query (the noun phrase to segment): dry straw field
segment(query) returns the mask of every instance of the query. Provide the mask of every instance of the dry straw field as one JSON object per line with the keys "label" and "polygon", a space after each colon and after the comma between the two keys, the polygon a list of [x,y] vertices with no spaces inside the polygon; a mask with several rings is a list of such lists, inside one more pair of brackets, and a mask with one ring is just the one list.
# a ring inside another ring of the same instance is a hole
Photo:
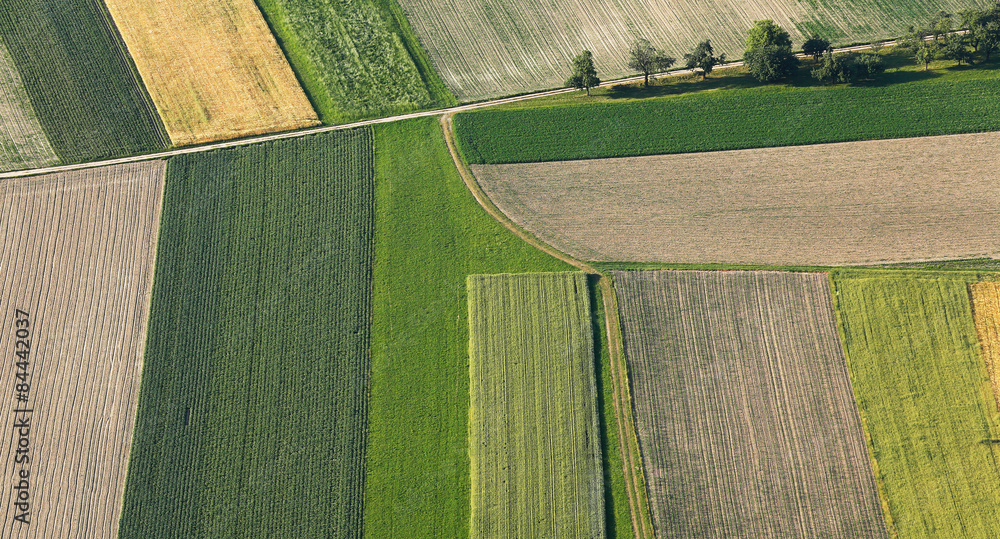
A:
{"label": "dry straw field", "polygon": [[3,43],[0,41],[0,172],[24,168],[40,167],[56,163],[58,159],[44,133],[26,92],[23,83],[12,58]]}
{"label": "dry straw field", "polygon": [[[15,180],[0,183],[0,236],[3,240],[0,262],[0,305],[4,321],[0,329],[0,348],[5,356],[0,365],[0,454],[2,461],[3,537],[116,537],[134,423],[145,342],[165,166],[162,160]],[[13,519],[28,512],[29,526]],[[31,409],[31,413],[15,413],[15,409]],[[15,499],[28,505],[15,508]]]}
{"label": "dry straw field", "polygon": [[605,538],[604,493],[589,294],[584,273],[532,273],[468,276],[470,393],[471,538],[544,537]]}
{"label": "dry straw field", "polygon": [[210,2],[191,0],[173,0],[150,2],[143,0],[108,0],[107,4],[174,145],[193,144],[318,125],[319,121],[309,102],[253,0],[225,0]]}
{"label": "dry straw field", "polygon": [[834,316],[827,275],[764,272],[643,271],[612,273],[621,304],[626,356],[633,386],[637,426],[650,496],[650,505],[658,537],[888,537]]}
{"label": "dry straw field", "polygon": [[1000,132],[660,156],[505,165],[472,165],[474,173],[493,201],[512,219],[543,240],[577,257],[585,260],[617,261],[831,265],[1000,256],[1000,193],[996,188],[1000,166]]}
{"label": "dry straw field", "polygon": [[978,337],[995,397],[1000,404],[1000,282],[985,281],[970,285],[974,319]]}
{"label": "dry straw field", "polygon": [[401,0],[402,7],[443,80],[461,102],[562,86],[567,77],[571,58],[585,48],[592,51],[601,78],[610,79],[634,73],[627,68],[625,57],[630,43],[643,36],[678,59],[698,42],[710,38],[716,50],[736,60],[742,56],[747,31],[757,19],[772,19],[789,31],[796,46],[803,44],[805,32],[817,31],[842,44],[903,35],[908,24],[923,23],[940,9],[953,13],[970,6],[962,0],[913,0],[859,4],[850,0],[835,0],[821,3],[790,0],[721,0],[710,2],[651,0],[647,2],[608,2],[600,0],[552,0],[511,2],[506,0],[458,0],[445,4],[435,0]]}

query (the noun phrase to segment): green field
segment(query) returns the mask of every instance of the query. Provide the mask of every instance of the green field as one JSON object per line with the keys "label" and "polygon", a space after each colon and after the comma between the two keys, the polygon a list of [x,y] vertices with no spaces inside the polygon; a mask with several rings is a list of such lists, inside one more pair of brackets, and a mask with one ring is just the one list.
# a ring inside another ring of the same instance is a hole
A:
{"label": "green field", "polygon": [[[376,168],[376,234],[372,328],[372,361],[369,442],[366,482],[365,531],[366,537],[468,537],[470,529],[470,462],[468,452],[469,369],[468,354],[469,341],[465,285],[468,274],[483,273],[562,271],[575,269],[529,246],[483,212],[462,182],[447,151],[439,121],[427,118],[381,125],[375,128]],[[620,465],[608,472],[619,479],[610,481],[614,485],[622,485]],[[627,500],[614,496],[615,509],[623,503],[627,515]],[[607,446],[617,454],[617,441]],[[615,525],[631,526],[619,518]]]}
{"label": "green field", "polygon": [[14,60],[42,127],[61,163],[74,163],[154,151],[166,147],[168,139],[124,46],[102,4],[91,0],[0,0],[0,33]]}
{"label": "green field", "polygon": [[333,124],[357,119],[391,115],[418,109],[455,104],[455,100],[434,71],[424,51],[395,0],[365,0],[348,3],[336,0],[256,0],[324,123]]}
{"label": "green field", "polygon": [[472,465],[471,537],[605,537],[604,491],[598,421],[589,293],[585,273],[473,275],[467,279],[470,341],[470,453]]}
{"label": "green field", "polygon": [[371,131],[359,129],[174,158],[169,163],[141,393],[121,523],[121,537],[361,537],[370,332],[374,184]]}
{"label": "green field", "polygon": [[1000,130],[1000,70],[994,67],[952,69],[943,67],[926,73],[906,64],[871,85],[817,85],[806,72],[792,84],[760,86],[735,73],[703,85],[681,81],[642,93],[631,88],[604,94],[593,100],[579,99],[572,94],[502,109],[486,109],[455,116],[456,135],[465,158],[471,163],[489,164],[548,161],[724,150]]}
{"label": "green field", "polygon": [[877,465],[876,476],[881,493],[888,501],[888,520],[900,537],[996,537],[1000,529],[995,517],[1000,509],[1000,469],[997,464],[1000,421],[974,327],[967,285],[978,278],[973,274],[943,273],[838,272],[834,274],[835,295],[844,343],[858,404],[869,436],[869,449]]}

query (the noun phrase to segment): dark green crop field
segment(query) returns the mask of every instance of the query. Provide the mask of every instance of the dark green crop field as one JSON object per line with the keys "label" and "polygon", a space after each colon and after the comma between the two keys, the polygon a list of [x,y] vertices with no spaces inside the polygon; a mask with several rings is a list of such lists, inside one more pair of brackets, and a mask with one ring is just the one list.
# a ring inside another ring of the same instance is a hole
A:
{"label": "dark green crop field", "polygon": [[360,129],[173,158],[169,163],[144,370],[120,531],[123,538],[268,537],[361,537],[369,360],[374,193],[371,131]]}
{"label": "dark green crop field", "polygon": [[121,40],[102,3],[89,0],[0,0],[0,34],[14,59],[40,122],[55,152],[63,163],[74,163],[148,152],[166,148],[168,140],[159,118],[138,76]]}
{"label": "dark green crop field", "polygon": [[949,72],[901,71],[898,76],[886,75],[888,81],[910,81],[856,86],[768,86],[716,90],[635,100],[609,99],[580,104],[564,98],[545,108],[519,104],[520,109],[489,109],[459,114],[455,118],[457,138],[465,158],[471,163],[490,164],[550,161],[725,150],[975,132],[1000,130],[1000,73],[995,69],[979,68]]}
{"label": "dark green crop field", "polygon": [[456,104],[455,100],[437,75],[417,38],[395,0],[363,0],[355,2],[331,0],[256,0],[321,118],[328,125],[357,119],[392,115],[417,109]]}

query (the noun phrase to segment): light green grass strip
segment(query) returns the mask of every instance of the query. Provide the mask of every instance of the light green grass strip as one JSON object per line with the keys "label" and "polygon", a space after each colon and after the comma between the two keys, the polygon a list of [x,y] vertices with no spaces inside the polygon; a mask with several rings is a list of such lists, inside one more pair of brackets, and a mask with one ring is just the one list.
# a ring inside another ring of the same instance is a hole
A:
{"label": "light green grass strip", "polygon": [[985,366],[979,352],[967,286],[976,277],[953,274],[879,274],[847,272],[834,274],[835,293],[845,346],[855,390],[877,468],[876,477],[888,507],[888,520],[900,537],[997,537],[1000,532],[1000,472],[997,463],[999,445],[989,442],[998,437],[998,417]]}
{"label": "light green grass strip", "polygon": [[597,411],[589,296],[584,273],[546,273],[542,274],[473,275],[468,278],[470,345],[470,453],[472,469],[471,537],[604,537],[604,490]]}
{"label": "light green grass strip", "polygon": [[21,78],[5,45],[0,40],[0,171],[46,166],[57,163],[58,159],[44,133],[26,92]]}

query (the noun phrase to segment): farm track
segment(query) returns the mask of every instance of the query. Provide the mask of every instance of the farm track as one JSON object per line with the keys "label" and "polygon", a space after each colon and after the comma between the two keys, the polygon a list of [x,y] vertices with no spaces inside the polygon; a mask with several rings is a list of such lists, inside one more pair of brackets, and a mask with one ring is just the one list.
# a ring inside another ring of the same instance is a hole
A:
{"label": "farm track", "polygon": [[632,405],[628,383],[628,376],[624,357],[617,299],[610,279],[589,265],[557,250],[533,236],[521,228],[496,207],[482,189],[460,156],[455,145],[452,113],[447,113],[440,118],[449,152],[466,186],[479,204],[488,214],[521,239],[540,250],[589,274],[600,275],[599,284],[603,301],[612,375],[613,402],[616,413],[616,425],[625,471],[624,475],[634,533],[637,538],[653,538],[653,533],[638,442],[632,417]]}
{"label": "farm track", "polygon": [[[456,113],[579,91],[571,88],[560,88],[550,90],[439,109],[417,112],[338,125],[311,128],[287,132],[187,147],[153,153],[68,165],[45,167],[0,173],[0,179],[12,178],[137,162],[205,152],[219,149],[239,147],[271,141],[304,137],[318,134],[392,122],[408,119],[438,116],[450,116]],[[614,85],[642,81],[644,77],[640,75],[632,77],[603,82],[600,87],[609,87]],[[658,77],[693,73],[692,70],[682,69],[651,75],[651,77]],[[834,52],[847,52],[868,49],[869,45],[838,48]],[[740,61],[716,66],[716,70],[739,67],[744,64]],[[897,42],[888,40],[882,44],[889,47]]]}
{"label": "farm track", "polygon": [[[0,347],[6,356],[0,368],[0,409],[4,434],[0,441],[4,478],[14,478],[22,469],[30,469],[31,527],[13,521],[15,510],[9,502],[4,509],[3,537],[117,537],[142,369],[162,198],[165,162],[148,162],[0,183],[0,230],[3,238],[0,277],[4,293],[0,300],[5,322],[0,331]],[[15,463],[14,408],[31,408],[27,468]],[[14,356],[16,308],[27,312],[30,347],[27,358]],[[18,383],[28,383],[26,404],[17,402]],[[3,481],[3,500],[12,500],[13,479]],[[29,362],[24,369],[15,365],[18,360]],[[27,373],[27,382],[16,377],[19,372]]]}

